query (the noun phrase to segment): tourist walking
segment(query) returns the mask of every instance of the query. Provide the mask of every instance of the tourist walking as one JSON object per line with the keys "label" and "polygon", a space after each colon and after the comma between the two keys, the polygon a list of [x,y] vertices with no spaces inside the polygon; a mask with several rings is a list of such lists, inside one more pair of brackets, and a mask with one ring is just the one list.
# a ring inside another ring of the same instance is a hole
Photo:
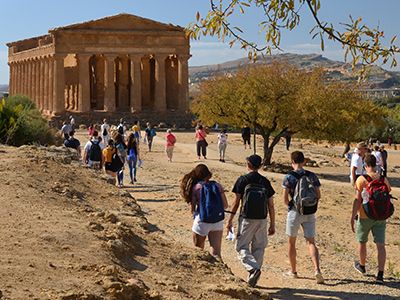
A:
{"label": "tourist walking", "polygon": [[92,137],[95,130],[95,127],[93,123],[91,123],[88,128],[88,133],[90,139]]}
{"label": "tourist walking", "polygon": [[69,135],[72,130],[70,123],[68,121],[64,121],[60,131],[65,141],[66,140],[69,138]]}
{"label": "tourist walking", "polygon": [[182,197],[191,207],[191,213],[193,216],[193,223],[192,227],[193,235],[193,241],[195,246],[204,249],[207,236],[210,244],[210,252],[212,256],[221,257],[221,247],[224,224],[224,211],[228,206],[227,200],[222,186],[218,183],[210,180],[212,175],[207,166],[203,164],[199,164],[189,173],[185,175],[181,181],[180,189]]}
{"label": "tourist walking", "polygon": [[80,141],[74,137],[75,131],[71,131],[69,134],[69,138],[64,141],[64,146],[68,148],[71,148],[76,150],[79,157],[80,159],[81,155],[81,150]]}
{"label": "tourist walking", "polygon": [[119,157],[117,153],[117,149],[115,147],[113,139],[109,139],[107,147],[103,150],[103,159],[105,167],[105,171],[107,175],[111,178],[113,184],[115,184],[118,170],[122,167],[122,162]]}
{"label": "tourist walking", "polygon": [[139,156],[139,152],[138,141],[134,133],[132,133],[128,136],[127,151],[127,161],[129,169],[130,180],[130,184],[134,184],[134,182],[137,182],[137,167]]}
{"label": "tourist walking", "polygon": [[157,134],[155,129],[154,126],[149,123],[148,124],[148,125],[146,129],[145,128],[145,132],[148,148],[149,152],[151,152],[152,148],[153,140],[156,135]]}
{"label": "tourist walking", "polygon": [[303,229],[303,232],[314,267],[316,282],[320,284],[324,283],[324,279],[321,273],[319,258],[319,252],[315,243],[316,213],[318,205],[318,201],[321,197],[320,190],[321,183],[315,174],[309,171],[303,169],[305,162],[304,154],[300,151],[296,151],[291,154],[291,162],[293,170],[285,176],[282,185],[284,189],[283,199],[288,208],[286,227],[286,233],[288,237],[289,251],[289,258],[291,270],[284,274],[292,278],[298,278],[296,263],[296,241],[300,225]]}
{"label": "tourist walking", "polygon": [[110,130],[110,126],[107,122],[107,119],[103,119],[103,124],[101,126],[101,133],[103,141],[105,145],[108,145],[108,141],[110,140],[110,134],[111,134]]}
{"label": "tourist walking", "polygon": [[359,261],[355,262],[354,266],[357,271],[366,276],[367,245],[369,232],[372,232],[373,239],[377,249],[378,272],[376,276],[376,283],[383,283],[384,279],[384,271],[386,259],[385,239],[386,225],[386,219],[392,215],[394,210],[390,195],[391,188],[389,182],[375,171],[376,165],[376,159],[374,155],[367,154],[364,158],[366,174],[357,178],[356,185],[356,198],[353,203],[353,207],[350,221],[352,230],[356,235],[358,246]]}
{"label": "tourist walking", "polygon": [[251,140],[250,142],[251,136],[251,129],[247,125],[243,127],[242,126],[241,135],[243,140],[244,146],[245,150],[248,144],[249,149],[251,149]]}
{"label": "tourist walking", "polygon": [[126,124],[123,118],[121,118],[120,121],[119,125],[117,126],[117,130],[118,134],[120,134],[121,135],[123,139],[125,139],[126,133]]}
{"label": "tourist walking", "polygon": [[374,150],[370,153],[375,156],[376,160],[376,172],[380,174],[383,172],[383,161],[382,154],[380,150],[380,146],[376,145],[375,144]]}
{"label": "tourist walking", "polygon": [[165,152],[166,150],[167,157],[169,162],[172,162],[173,152],[176,141],[176,138],[174,134],[172,134],[172,130],[170,129],[168,129],[166,133],[166,138],[165,136],[166,141]]}
{"label": "tourist walking", "polygon": [[351,158],[350,169],[350,180],[352,185],[355,186],[355,183],[358,177],[364,174],[365,172],[363,165],[363,159],[368,149],[366,143],[362,142],[361,142],[359,143],[358,143],[354,152]]}
{"label": "tourist walking", "polygon": [[196,142],[196,147],[198,159],[200,159],[202,154],[203,158],[204,156],[204,159],[207,159],[207,148],[208,144],[206,140],[206,137],[207,135],[204,129],[203,130],[203,125],[198,125],[198,129],[197,129],[195,134]]}
{"label": "tourist walking", "polygon": [[70,120],[71,130],[75,130],[76,128],[75,120],[73,116],[71,114],[69,118]]}
{"label": "tourist walking", "polygon": [[97,131],[93,131],[92,137],[90,139],[86,144],[84,148],[84,154],[83,159],[84,163],[91,167],[95,169],[101,169],[103,164],[102,157],[102,150],[100,144],[99,136]]}
{"label": "tourist walking", "polygon": [[122,163],[122,167],[117,171],[118,187],[123,187],[124,171],[125,161],[126,163],[127,157],[127,147],[124,141],[124,140],[123,136],[119,133],[118,132],[115,136],[115,146],[117,150],[117,153]]}
{"label": "tourist walking", "polygon": [[224,129],[218,134],[218,146],[220,159],[218,160],[221,162],[225,162],[225,155],[227,146],[227,142],[228,138],[227,131],[228,130]]}
{"label": "tourist walking", "polygon": [[136,121],[138,120],[134,121],[132,128],[132,130],[136,139],[137,139],[137,143],[140,143],[141,137],[141,131],[140,126],[138,121]]}
{"label": "tourist walking", "polygon": [[382,156],[383,168],[382,176],[387,177],[387,172],[388,164],[387,166],[388,157],[388,153],[385,148],[383,144],[380,147],[380,151]]}
{"label": "tourist walking", "polygon": [[[273,235],[275,232],[275,212],[273,198],[275,192],[267,178],[258,173],[259,168],[261,167],[262,161],[261,157],[257,155],[252,155],[247,158],[247,168],[249,173],[238,178],[234,186],[232,191],[236,196],[230,212],[231,212],[227,225],[228,235],[232,230],[233,219],[240,206],[240,210],[237,234],[236,249],[240,261],[248,272],[248,285],[255,287],[260,277],[263,263],[265,249],[268,243],[268,235]],[[270,221],[269,227],[267,231],[268,224],[267,219],[268,214]]]}

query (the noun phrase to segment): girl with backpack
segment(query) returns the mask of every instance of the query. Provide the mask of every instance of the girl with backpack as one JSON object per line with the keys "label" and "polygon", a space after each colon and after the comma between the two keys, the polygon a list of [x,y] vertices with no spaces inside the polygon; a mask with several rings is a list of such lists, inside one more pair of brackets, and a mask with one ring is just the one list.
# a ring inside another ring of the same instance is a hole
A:
{"label": "girl with backpack", "polygon": [[117,172],[118,185],[119,187],[123,187],[124,167],[127,157],[127,147],[124,141],[124,139],[122,135],[118,133],[118,134],[115,135],[115,146],[117,150],[118,155],[122,162],[122,166]]}
{"label": "girl with backpack", "polygon": [[130,183],[133,184],[137,181],[136,177],[137,171],[137,164],[139,156],[138,140],[135,135],[134,133],[131,133],[128,138],[127,151],[127,160],[129,169],[130,179],[131,179]]}
{"label": "girl with backpack", "polygon": [[[214,256],[221,257],[221,245],[224,226],[224,210],[229,206],[223,189],[221,185],[214,181],[210,181],[212,175],[207,166],[203,164],[198,164],[192,171],[185,175],[181,181],[180,189],[182,196],[187,203],[191,205],[191,212],[193,216],[193,224],[192,228],[193,234],[193,241],[195,246],[204,249],[207,236],[210,243],[210,253]],[[205,209],[206,206],[212,209]]]}

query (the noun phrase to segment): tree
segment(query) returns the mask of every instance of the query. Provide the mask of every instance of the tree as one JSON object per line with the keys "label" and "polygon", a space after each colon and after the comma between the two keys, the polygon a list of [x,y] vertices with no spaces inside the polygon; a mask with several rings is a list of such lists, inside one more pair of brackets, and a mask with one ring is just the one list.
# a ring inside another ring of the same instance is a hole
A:
{"label": "tree", "polygon": [[263,139],[263,165],[269,165],[271,161],[273,150],[283,136],[290,134],[299,134],[303,137],[318,140],[325,139],[329,141],[351,141],[358,138],[359,129],[381,119],[383,112],[370,101],[362,99],[360,95],[350,87],[340,84],[324,84],[322,70],[316,70],[310,73],[282,63],[275,63],[271,64],[242,69],[235,75],[231,77],[219,77],[200,83],[200,96],[193,102],[192,109],[204,122],[212,124],[216,122],[237,127],[248,125],[255,128]]}
{"label": "tree", "polygon": [[[383,31],[378,27],[372,28],[362,22],[361,17],[355,19],[351,17],[348,23],[341,24],[342,28],[338,30],[338,26],[320,19],[319,12],[321,5],[321,0],[210,0],[210,9],[205,17],[201,17],[199,11],[196,16],[197,21],[189,26],[188,35],[194,39],[199,39],[201,35],[217,36],[221,40],[229,39],[230,47],[239,42],[241,47],[248,50],[249,58],[256,58],[258,52],[270,52],[276,49],[280,50],[280,42],[282,31],[287,30],[293,30],[300,24],[303,6],[310,11],[316,26],[311,30],[312,38],[319,37],[321,44],[321,50],[324,50],[324,42],[326,38],[340,43],[345,50],[345,59],[350,54],[354,68],[358,62],[367,65],[375,63],[381,57],[384,64],[390,63],[393,68],[397,65],[396,54],[400,53],[400,48],[395,44],[397,36],[393,36],[387,47],[383,43],[385,36]],[[259,45],[246,39],[245,34],[241,28],[233,25],[231,21],[232,16],[239,14],[245,14],[246,9],[251,7],[255,8],[263,14],[256,31],[261,31],[265,38],[265,44]]]}

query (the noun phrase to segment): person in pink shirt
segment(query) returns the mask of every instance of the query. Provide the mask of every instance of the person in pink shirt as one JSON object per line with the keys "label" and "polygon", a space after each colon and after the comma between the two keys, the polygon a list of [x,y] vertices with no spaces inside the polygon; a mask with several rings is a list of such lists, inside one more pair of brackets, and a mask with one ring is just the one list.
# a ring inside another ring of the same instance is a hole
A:
{"label": "person in pink shirt", "polygon": [[206,140],[206,137],[207,135],[202,125],[199,125],[195,135],[196,139],[196,143],[197,155],[200,160],[201,156],[202,155],[206,160],[207,148],[208,144]]}
{"label": "person in pink shirt", "polygon": [[172,162],[172,158],[173,154],[174,146],[176,142],[176,138],[174,134],[173,135],[171,129],[169,129],[167,130],[166,139],[166,152],[168,159],[169,162]]}

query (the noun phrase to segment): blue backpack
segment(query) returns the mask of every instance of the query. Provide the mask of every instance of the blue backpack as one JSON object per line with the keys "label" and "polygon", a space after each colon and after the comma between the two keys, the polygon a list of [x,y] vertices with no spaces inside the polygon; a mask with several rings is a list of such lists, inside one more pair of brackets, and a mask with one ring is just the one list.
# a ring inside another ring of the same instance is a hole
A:
{"label": "blue backpack", "polygon": [[201,182],[202,187],[200,191],[200,197],[197,211],[199,215],[200,221],[207,223],[216,223],[224,219],[224,208],[222,199],[220,191],[218,186],[215,181],[210,181],[206,183]]}

